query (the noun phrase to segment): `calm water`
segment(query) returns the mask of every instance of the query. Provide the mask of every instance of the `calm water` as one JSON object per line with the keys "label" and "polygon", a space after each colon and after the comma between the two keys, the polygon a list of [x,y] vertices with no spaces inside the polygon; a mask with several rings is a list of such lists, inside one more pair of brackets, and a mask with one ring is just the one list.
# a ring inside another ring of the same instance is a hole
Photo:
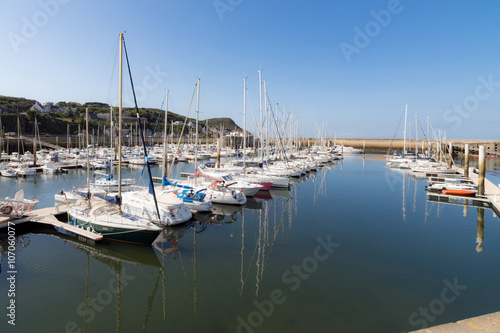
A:
{"label": "calm water", "polygon": [[[2,257],[0,279],[0,303],[3,310],[0,332],[382,332],[398,332],[409,331],[500,310],[498,280],[500,276],[500,223],[492,211],[427,201],[424,187],[427,181],[410,177],[408,173],[385,168],[384,158],[376,156],[356,156],[311,175],[295,183],[289,191],[271,191],[272,198],[250,200],[244,208],[216,206],[217,214],[196,216],[197,221],[182,227],[165,230],[156,247],[132,246],[105,242],[92,246],[47,229],[17,228],[18,242],[16,249],[16,327],[7,324],[8,289],[7,256]],[[27,198],[37,197],[40,201],[39,208],[53,205],[53,194],[61,189],[83,184],[86,177],[84,170],[56,176],[38,175],[36,179],[18,180],[0,178],[0,196],[13,196],[16,189],[23,188]],[[496,184],[498,162],[489,162],[490,174]],[[137,169],[124,171],[124,177],[135,176],[141,172]],[[178,165],[175,172],[191,169],[191,165]],[[478,215],[484,214],[484,224],[478,221]]]}

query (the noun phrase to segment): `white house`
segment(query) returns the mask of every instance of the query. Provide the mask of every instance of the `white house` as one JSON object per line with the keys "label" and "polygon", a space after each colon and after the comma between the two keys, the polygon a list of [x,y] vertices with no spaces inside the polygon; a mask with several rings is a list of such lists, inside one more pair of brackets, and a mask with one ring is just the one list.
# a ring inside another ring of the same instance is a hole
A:
{"label": "white house", "polygon": [[46,111],[37,101],[29,110],[33,111],[37,111],[42,113],[43,114],[47,113],[46,112]]}

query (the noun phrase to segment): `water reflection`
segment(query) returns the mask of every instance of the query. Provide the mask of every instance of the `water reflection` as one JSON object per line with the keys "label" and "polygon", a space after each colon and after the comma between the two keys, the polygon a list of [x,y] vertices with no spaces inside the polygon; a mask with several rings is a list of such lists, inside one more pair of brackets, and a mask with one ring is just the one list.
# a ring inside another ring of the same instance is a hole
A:
{"label": "water reflection", "polygon": [[[65,265],[52,264],[51,268],[68,275],[61,289],[65,295],[61,295],[62,304],[75,304],[76,309],[70,308],[68,318],[75,321],[75,331],[91,332],[100,327],[104,331],[158,331],[162,324],[180,323],[186,318],[193,321],[181,329],[177,327],[172,331],[183,331],[202,326],[204,322],[211,322],[204,316],[214,313],[207,300],[214,295],[221,298],[239,295],[240,307],[238,311],[245,308],[240,304],[251,303],[254,299],[266,296],[269,286],[281,278],[281,271],[276,271],[275,265],[283,255],[279,244],[294,237],[292,227],[300,231],[300,224],[295,220],[301,208],[312,203],[313,192],[307,203],[300,201],[299,196],[306,187],[304,180],[308,178],[311,191],[314,183],[314,199],[320,201],[327,193],[327,168],[295,181],[290,190],[274,189],[260,197],[249,198],[245,206],[215,205],[212,213],[195,214],[193,220],[186,225],[165,228],[151,247],[132,246],[108,241],[99,242],[93,246],[67,235],[58,233],[52,229],[29,229],[30,234],[51,235],[51,242],[40,238],[40,243],[58,244],[66,247],[62,256],[55,248],[46,249],[47,253],[72,261],[73,272],[67,274]],[[63,331],[67,319],[56,319],[50,328],[44,330]],[[41,301],[36,301],[32,307],[38,307]],[[68,245],[77,251],[68,251]],[[227,312],[233,308],[222,308]],[[179,317],[179,307],[183,313]],[[131,275],[135,280],[129,281]],[[229,318],[225,324],[234,319]]]}
{"label": "water reflection", "polygon": [[484,246],[482,246],[484,239],[484,208],[477,208],[478,213],[477,228],[477,234],[476,243],[477,243],[476,250],[478,254],[484,250]]}

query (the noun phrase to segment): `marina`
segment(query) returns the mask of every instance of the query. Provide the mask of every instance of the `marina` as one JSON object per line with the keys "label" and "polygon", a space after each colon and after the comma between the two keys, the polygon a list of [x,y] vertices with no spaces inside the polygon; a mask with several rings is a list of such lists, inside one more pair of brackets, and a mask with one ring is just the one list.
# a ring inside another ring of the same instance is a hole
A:
{"label": "marina", "polygon": [[500,146],[498,113],[500,80],[497,71],[500,47],[491,31],[500,32],[500,6],[495,2],[413,1],[240,1],[236,0],[117,2],[42,0],[8,2],[0,13],[4,41],[0,89],[0,303],[0,333],[89,333],[93,332],[246,333],[500,333]]}

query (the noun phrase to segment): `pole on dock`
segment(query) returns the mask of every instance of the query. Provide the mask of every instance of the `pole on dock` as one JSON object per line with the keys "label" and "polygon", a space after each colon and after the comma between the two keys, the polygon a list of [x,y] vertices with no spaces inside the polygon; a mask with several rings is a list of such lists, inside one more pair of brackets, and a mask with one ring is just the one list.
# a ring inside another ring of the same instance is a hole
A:
{"label": "pole on dock", "polygon": [[363,140],[363,154],[365,154],[365,150],[366,140]]}
{"label": "pole on dock", "polygon": [[464,168],[464,177],[469,177],[469,144],[466,143],[465,145]]}
{"label": "pole on dock", "polygon": [[480,144],[479,149],[479,159],[478,166],[479,170],[478,189],[479,195],[484,195],[485,193],[485,146]]}

